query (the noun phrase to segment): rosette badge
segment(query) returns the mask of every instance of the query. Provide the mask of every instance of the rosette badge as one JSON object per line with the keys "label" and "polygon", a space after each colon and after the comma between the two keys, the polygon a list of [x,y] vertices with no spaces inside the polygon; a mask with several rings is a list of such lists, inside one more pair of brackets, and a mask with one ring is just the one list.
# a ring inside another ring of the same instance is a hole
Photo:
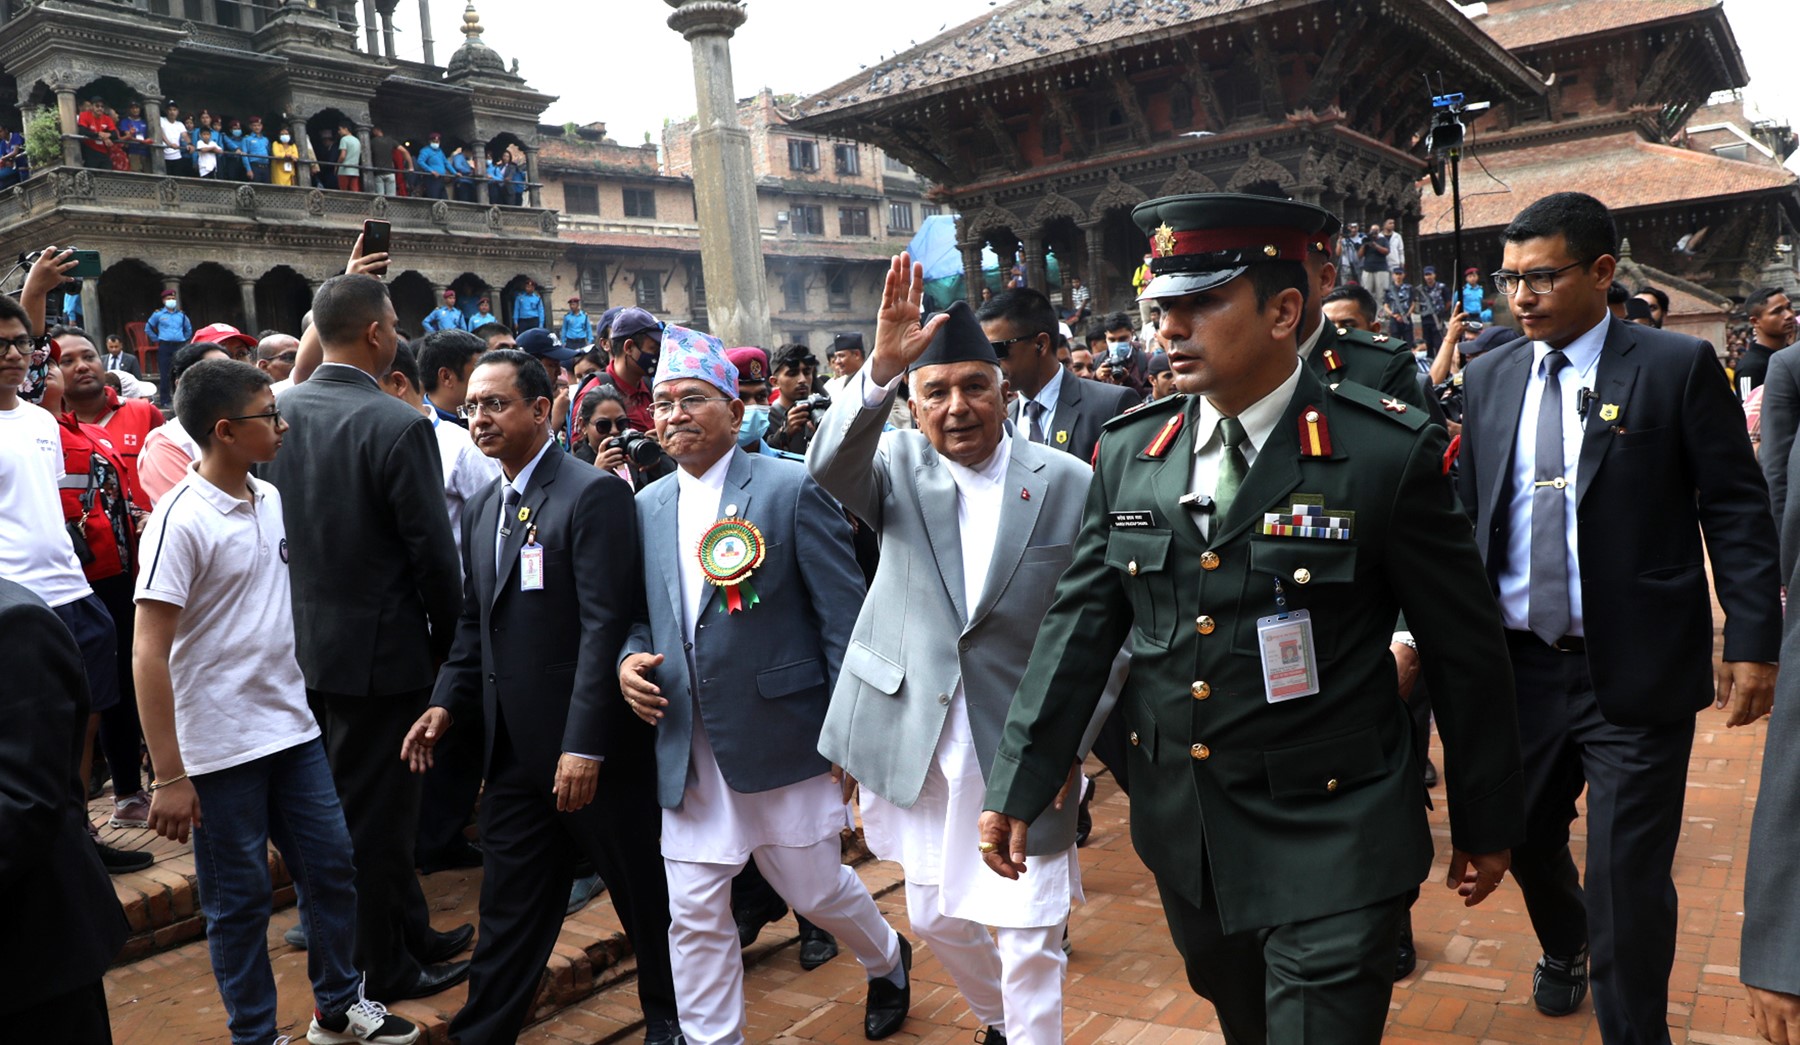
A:
{"label": "rosette badge", "polygon": [[717,611],[736,612],[758,604],[759,598],[748,581],[753,571],[763,563],[766,552],[766,542],[758,527],[744,519],[727,518],[718,521],[701,537],[698,549],[699,561],[707,581],[720,589]]}

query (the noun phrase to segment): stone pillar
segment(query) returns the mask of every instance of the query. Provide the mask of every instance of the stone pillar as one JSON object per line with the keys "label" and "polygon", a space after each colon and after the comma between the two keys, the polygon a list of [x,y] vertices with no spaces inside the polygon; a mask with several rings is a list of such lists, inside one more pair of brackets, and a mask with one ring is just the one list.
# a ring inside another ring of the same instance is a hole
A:
{"label": "stone pillar", "polygon": [[435,65],[433,42],[430,25],[430,0],[419,0],[420,31],[424,65]]}
{"label": "stone pillar", "polygon": [[490,199],[489,191],[490,185],[488,173],[488,156],[485,142],[475,141],[465,148],[474,148],[472,164],[475,169],[477,198],[476,202],[486,204]]}
{"label": "stone pillar", "polygon": [[[370,140],[370,126],[365,122],[355,133],[360,143],[362,160],[359,167],[363,191],[372,194],[376,192],[374,181],[374,172],[370,169],[373,156]],[[391,165],[391,158],[385,165]]]}
{"label": "stone pillar", "polygon": [[380,17],[384,51],[386,58],[390,61],[396,61],[396,39],[392,13],[391,9],[382,11]]}
{"label": "stone pillar", "polygon": [[362,0],[362,19],[367,41],[367,53],[372,57],[379,56],[377,30],[377,17],[374,0]]}
{"label": "stone pillar", "polygon": [[256,331],[260,329],[260,325],[258,321],[255,297],[256,281],[250,278],[240,277],[239,281],[244,324],[240,329],[247,334],[254,336]]}
{"label": "stone pillar", "polygon": [[1104,258],[1104,237],[1102,220],[1080,222],[1087,250],[1085,281],[1090,292],[1091,309],[1095,315],[1102,315],[1110,311],[1109,291],[1106,282]]}
{"label": "stone pillar", "polygon": [[982,262],[981,258],[983,243],[979,240],[972,243],[959,243],[962,256],[965,281],[965,298],[972,307],[980,304],[980,289],[983,285]]}
{"label": "stone pillar", "polygon": [[153,96],[146,98],[142,106],[147,126],[147,134],[153,143],[149,153],[149,172],[158,175],[166,175],[166,164],[161,145],[161,115],[160,102]]}
{"label": "stone pillar", "polygon": [[[525,155],[529,205],[534,208],[541,207],[541,189],[539,181],[538,146],[526,145],[524,149]],[[759,257],[758,272],[760,284],[760,244],[759,221],[754,220],[755,210],[751,211],[753,218],[752,228],[758,228],[758,237],[757,252]]]}
{"label": "stone pillar", "polygon": [[298,117],[291,117],[289,128],[299,152],[296,168],[296,187],[310,187],[312,183],[311,175],[313,170],[311,165],[316,158],[314,154],[311,140],[307,132],[305,119]]}
{"label": "stone pillar", "polygon": [[1049,292],[1049,285],[1046,253],[1041,233],[1028,233],[1022,240],[1023,254],[1027,283],[1032,288],[1048,296]]}
{"label": "stone pillar", "polygon": [[692,139],[693,180],[710,325],[726,344],[765,345],[774,344],[761,242],[761,228],[750,136],[738,123],[728,40],[748,17],[739,3],[714,0],[664,0],[675,9],[667,24],[690,42],[698,105],[697,130]]}
{"label": "stone pillar", "polygon": [[[111,329],[105,322],[105,318],[101,313],[98,279],[83,279],[80,295],[84,327],[101,339],[99,347],[104,352],[104,331]],[[123,323],[118,328],[123,330]]]}
{"label": "stone pillar", "polygon": [[57,88],[55,93],[58,101],[59,123],[63,137],[62,144],[62,163],[70,167],[82,167],[80,152],[78,116],[75,90],[71,88]]}

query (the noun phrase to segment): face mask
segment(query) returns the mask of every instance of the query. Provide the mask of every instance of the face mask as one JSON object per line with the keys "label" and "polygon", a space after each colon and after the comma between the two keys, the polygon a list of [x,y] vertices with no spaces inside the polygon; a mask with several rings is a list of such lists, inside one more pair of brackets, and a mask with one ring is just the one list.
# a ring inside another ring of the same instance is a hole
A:
{"label": "face mask", "polygon": [[241,138],[243,135],[242,129],[234,129],[229,132],[229,136],[235,139]]}
{"label": "face mask", "polygon": [[176,311],[178,307],[178,301],[171,299],[164,302],[164,308],[169,311]]}
{"label": "face mask", "polygon": [[737,440],[739,446],[747,449],[757,443],[766,434],[769,423],[769,407],[764,405],[746,405]]}
{"label": "face mask", "polygon": [[279,136],[279,140],[283,143],[291,143],[291,135],[283,133]]}
{"label": "face mask", "polygon": [[655,375],[660,359],[660,353],[640,352],[636,359],[637,366],[647,375]]}
{"label": "face mask", "polygon": [[1128,361],[1131,355],[1131,347],[1129,342],[1108,342],[1107,359],[1116,365]]}

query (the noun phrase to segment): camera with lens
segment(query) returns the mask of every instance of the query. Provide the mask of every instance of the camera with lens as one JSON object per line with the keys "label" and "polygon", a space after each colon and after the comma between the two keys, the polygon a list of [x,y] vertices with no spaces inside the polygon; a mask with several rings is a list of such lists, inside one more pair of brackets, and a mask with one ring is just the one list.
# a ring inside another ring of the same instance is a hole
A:
{"label": "camera with lens", "polygon": [[1447,420],[1457,423],[1462,423],[1465,411],[1466,395],[1463,380],[1463,374],[1459,372],[1435,389],[1439,397],[1440,406]]}
{"label": "camera with lens", "polygon": [[630,461],[641,469],[649,469],[655,467],[663,458],[663,451],[659,444],[642,432],[635,430],[628,430],[610,440],[610,445],[622,451]]}
{"label": "camera with lens", "polygon": [[800,403],[808,408],[810,416],[815,417],[830,407],[832,403],[830,395],[821,391],[810,395]]}

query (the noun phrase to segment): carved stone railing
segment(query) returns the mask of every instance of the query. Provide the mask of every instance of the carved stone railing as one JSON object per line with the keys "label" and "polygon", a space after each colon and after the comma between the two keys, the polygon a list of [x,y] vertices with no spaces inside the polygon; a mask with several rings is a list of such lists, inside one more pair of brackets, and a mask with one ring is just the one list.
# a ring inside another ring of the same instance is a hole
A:
{"label": "carved stone railing", "polygon": [[557,212],[540,208],[489,205],[409,197],[384,197],[365,193],[61,167],[36,174],[23,184],[0,194],[0,235],[31,219],[59,210],[92,210],[141,216],[232,218],[275,224],[298,224],[330,228],[355,228],[368,218],[386,219],[398,230],[554,240],[558,234]]}

